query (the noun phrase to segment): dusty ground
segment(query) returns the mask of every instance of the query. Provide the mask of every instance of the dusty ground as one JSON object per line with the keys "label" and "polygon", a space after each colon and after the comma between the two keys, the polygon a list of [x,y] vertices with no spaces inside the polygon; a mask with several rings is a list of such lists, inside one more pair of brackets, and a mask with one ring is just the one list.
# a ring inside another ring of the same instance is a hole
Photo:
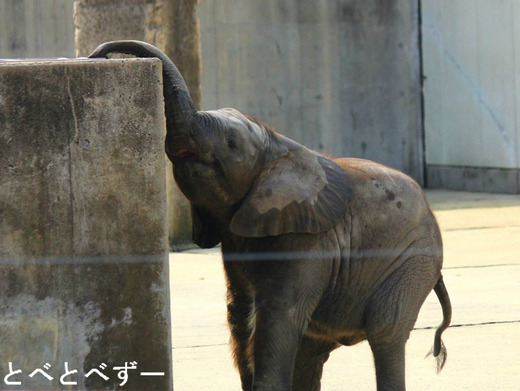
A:
{"label": "dusty ground", "polygon": [[[425,357],[433,342],[434,329],[442,319],[441,307],[433,293],[423,305],[416,327],[407,345],[407,386],[409,390],[473,390],[520,390],[520,196],[440,191],[428,191],[427,194],[442,229],[445,246],[444,277],[453,304],[452,326],[442,335],[448,350],[448,361],[440,375],[436,375],[434,359]],[[229,337],[225,315],[225,288],[219,250],[201,251],[170,254],[173,337],[174,387],[176,391],[194,390],[217,391],[240,390],[239,377],[233,366],[227,342]],[[334,351],[325,366],[322,384],[322,391],[359,390],[375,390],[375,377],[369,345],[365,342],[353,347],[344,347]]]}

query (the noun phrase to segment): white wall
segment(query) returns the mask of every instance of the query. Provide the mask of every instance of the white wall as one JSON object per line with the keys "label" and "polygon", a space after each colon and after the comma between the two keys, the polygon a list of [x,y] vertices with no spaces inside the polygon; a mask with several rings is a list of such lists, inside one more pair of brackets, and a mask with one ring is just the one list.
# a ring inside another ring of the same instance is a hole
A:
{"label": "white wall", "polygon": [[515,169],[520,168],[520,98],[518,94],[520,86],[520,1],[514,0],[422,0],[422,24],[424,84],[426,146],[426,161],[428,165]]}

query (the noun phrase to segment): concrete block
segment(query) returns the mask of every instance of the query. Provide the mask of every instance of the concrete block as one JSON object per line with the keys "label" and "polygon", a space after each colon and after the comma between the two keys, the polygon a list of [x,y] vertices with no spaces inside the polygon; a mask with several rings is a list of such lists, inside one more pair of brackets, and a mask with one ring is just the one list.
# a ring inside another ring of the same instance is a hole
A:
{"label": "concrete block", "polygon": [[[115,390],[123,381],[117,368],[136,361],[136,369],[128,370],[127,389],[138,390],[156,389],[169,390],[172,384],[167,243],[166,203],[163,142],[164,128],[161,64],[158,60],[124,59],[120,60],[79,60],[8,63],[0,64],[0,344],[0,380],[9,373],[8,362],[23,372],[12,380],[20,380],[24,389],[63,389],[63,381],[76,382],[72,389]],[[30,377],[31,372],[39,368],[47,372],[52,381],[40,374]],[[164,372],[163,376],[141,376],[140,372]],[[86,376],[93,368],[102,372],[108,379],[98,375]],[[78,372],[64,378],[66,366]]]}
{"label": "concrete block", "polygon": [[[74,20],[76,28],[76,56],[86,56],[102,42],[120,39],[134,39],[146,41],[158,47],[174,61],[184,78],[196,107],[201,109],[201,62],[199,24],[197,14],[198,0],[121,0],[117,1],[105,0],[77,0],[74,5]],[[173,178],[172,167],[168,161],[166,171],[169,231],[168,237],[171,248],[175,250],[194,246],[191,240],[191,212],[188,201],[179,190]]]}

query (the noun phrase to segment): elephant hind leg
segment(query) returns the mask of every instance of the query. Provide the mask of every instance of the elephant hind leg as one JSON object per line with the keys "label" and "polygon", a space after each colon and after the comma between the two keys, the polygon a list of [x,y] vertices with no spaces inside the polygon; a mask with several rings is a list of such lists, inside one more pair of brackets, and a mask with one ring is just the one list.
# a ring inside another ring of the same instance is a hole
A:
{"label": "elephant hind leg", "polygon": [[[399,324],[390,322],[385,326],[378,322],[373,321],[372,326],[367,328],[367,338],[373,354],[376,373],[377,387],[377,391],[405,391],[405,345],[411,329],[414,325],[404,324],[399,328]],[[384,316],[385,312],[380,312],[380,316]]]}
{"label": "elephant hind leg", "polygon": [[374,357],[378,387],[378,391],[387,390],[405,391],[405,345],[414,326],[420,309],[424,301],[435,285],[438,277],[432,269],[435,263],[431,257],[421,256],[411,257],[388,278],[382,283],[371,299],[366,309],[365,316],[365,324],[367,339],[370,344]]}
{"label": "elephant hind leg", "polygon": [[370,343],[373,354],[376,372],[377,386],[377,391],[405,391],[405,341],[395,341],[391,343],[380,344],[376,342]]}
{"label": "elephant hind leg", "polygon": [[293,376],[293,380],[292,391],[319,391],[321,387],[321,379],[324,364],[327,360],[331,351],[341,346],[334,342],[324,341],[304,336],[300,344],[298,352],[295,361]]}

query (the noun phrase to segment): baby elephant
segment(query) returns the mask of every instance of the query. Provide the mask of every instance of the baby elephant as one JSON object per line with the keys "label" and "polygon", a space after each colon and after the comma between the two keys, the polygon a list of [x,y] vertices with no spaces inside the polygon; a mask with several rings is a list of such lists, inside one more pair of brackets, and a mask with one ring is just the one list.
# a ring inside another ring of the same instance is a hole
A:
{"label": "baby elephant", "polygon": [[240,374],[243,390],[268,391],[319,390],[323,366],[331,351],[342,345],[350,346],[367,339],[374,355],[378,390],[405,390],[405,345],[425,298],[434,289],[443,308],[443,320],[435,335],[433,353],[441,369],[447,355],[440,336],[450,323],[451,305],[442,277],[442,242],[438,226],[421,189],[411,178],[398,171],[367,160],[326,157],[276,133],[266,125],[233,109],[196,111],[180,72],[166,55],[151,45],[136,41],[115,41],[100,45],[89,57],[104,57],[113,52],[159,58],[163,65],[164,92],[167,133],[165,145],[167,155],[173,164],[175,180],[192,205],[193,239],[200,247],[209,248],[221,243],[227,284],[227,310],[234,358]]}

